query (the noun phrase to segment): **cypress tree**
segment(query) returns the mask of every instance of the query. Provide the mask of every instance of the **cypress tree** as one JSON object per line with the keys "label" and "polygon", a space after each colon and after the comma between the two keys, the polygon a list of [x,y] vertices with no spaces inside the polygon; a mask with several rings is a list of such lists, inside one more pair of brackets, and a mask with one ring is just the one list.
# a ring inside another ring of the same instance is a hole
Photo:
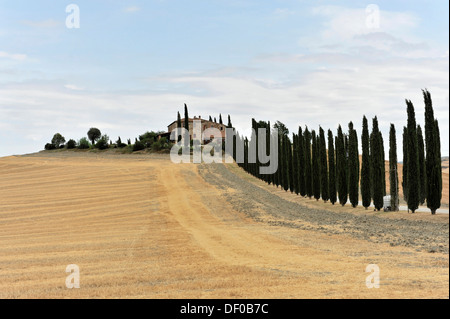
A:
{"label": "cypress tree", "polygon": [[320,199],[320,183],[321,179],[320,174],[320,166],[318,138],[316,135],[315,130],[312,130],[312,184],[313,194],[315,199],[318,200]]}
{"label": "cypress tree", "polygon": [[312,182],[312,173],[311,152],[311,135],[307,127],[306,127],[304,135],[305,144],[304,142],[305,173],[305,190],[306,194],[310,199],[313,195]]}
{"label": "cypress tree", "polygon": [[276,185],[277,187],[282,185],[282,173],[281,175],[283,158],[282,153],[282,145],[281,136],[279,132],[278,133],[276,137],[277,139],[278,137],[278,167],[275,180],[276,180]]}
{"label": "cypress tree", "polygon": [[348,197],[347,173],[347,163],[345,143],[345,139],[342,130],[341,126],[339,124],[338,130],[336,146],[337,167],[338,189],[339,201],[342,206],[346,204]]}
{"label": "cypress tree", "polygon": [[228,121],[227,128],[232,128],[233,127],[232,124],[231,119],[229,114],[228,116]]}
{"label": "cypress tree", "polygon": [[420,188],[419,201],[420,205],[424,205],[426,198],[426,174],[425,155],[424,140],[422,130],[420,125],[418,125],[417,128],[418,153],[419,165],[419,180]]}
{"label": "cypress tree", "polygon": [[213,117],[209,116],[209,122],[213,122],[212,118]]}
{"label": "cypress tree", "polygon": [[184,104],[184,127],[186,130],[186,134],[184,142],[184,146],[187,147],[189,147],[190,143],[189,124],[188,109],[186,104]]}
{"label": "cypress tree", "polygon": [[378,121],[376,116],[373,120],[372,131],[370,138],[370,146],[371,168],[372,192],[373,203],[375,207],[375,209],[379,211],[383,207],[384,203],[385,188],[385,184],[383,184],[384,179],[383,175],[385,174],[384,166],[384,162],[383,153],[384,155],[382,137],[378,127]]}
{"label": "cypress tree", "polygon": [[298,183],[299,179],[298,175],[299,171],[298,169],[299,165],[298,156],[298,137],[294,132],[293,134],[293,152],[292,156],[293,166],[293,180],[292,180],[294,185],[293,187],[295,194],[299,195],[299,185]]}
{"label": "cypress tree", "polygon": [[363,119],[362,134],[361,136],[362,150],[361,179],[360,183],[362,202],[363,207],[367,210],[371,203],[371,175],[370,170],[371,166],[370,155],[369,132],[367,119],[364,115]]}
{"label": "cypress tree", "polygon": [[331,130],[328,130],[328,158],[329,172],[328,176],[329,192],[329,196],[330,202],[334,205],[337,199],[336,193],[336,181],[335,160],[334,139],[333,134]]}
{"label": "cypress tree", "polygon": [[288,136],[286,137],[288,142],[287,144],[288,148],[288,158],[289,176],[289,189],[292,194],[294,191],[294,174],[293,159],[293,155],[292,144]]}
{"label": "cypress tree", "polygon": [[324,130],[320,127],[319,132],[320,137],[319,141],[320,141],[319,147],[320,155],[319,153],[320,162],[321,190],[321,196],[324,202],[328,201],[330,196],[329,195],[328,172],[328,167],[327,150],[326,145],[325,134]]}
{"label": "cypress tree", "polygon": [[407,127],[403,127],[403,135],[402,139],[403,143],[403,161],[402,178],[403,199],[407,202],[408,188],[407,174],[408,164],[408,136]]}
{"label": "cypress tree", "polygon": [[438,122],[434,117],[434,113],[432,105],[431,94],[426,90],[422,90],[425,104],[425,129],[426,167],[426,183],[427,205],[433,215],[435,214],[437,209],[441,207],[442,189],[442,172],[441,163],[440,136]]}
{"label": "cypress tree", "polygon": [[283,135],[283,151],[284,155],[283,164],[283,188],[286,192],[289,188],[289,144],[288,139],[289,139],[287,135]]}
{"label": "cypress tree", "polygon": [[415,210],[419,207],[420,195],[420,188],[419,177],[420,173],[419,168],[419,163],[418,148],[417,135],[415,115],[413,103],[410,100],[406,100],[407,108],[408,119],[407,128],[408,135],[407,140],[408,144],[408,167],[407,171],[408,191],[407,199],[408,209],[415,213]]}
{"label": "cypress tree", "polygon": [[[179,112],[177,112],[177,127],[179,130],[182,126],[181,121],[181,117]],[[177,142],[181,142],[180,141],[182,137],[180,136],[178,136]]]}
{"label": "cypress tree", "polygon": [[394,124],[391,124],[390,128],[389,139],[389,146],[390,144],[389,153],[389,169],[390,185],[391,207],[392,211],[399,211],[399,198],[398,175],[397,155],[396,132]]}
{"label": "cypress tree", "polygon": [[222,117],[220,113],[219,116],[219,124],[223,124]]}
{"label": "cypress tree", "polygon": [[305,172],[305,150],[304,152],[305,146],[305,141],[301,126],[300,128],[299,126],[298,133],[298,158],[299,166],[298,171],[299,169],[298,176],[299,192],[302,197],[306,196]]}
{"label": "cypress tree", "polygon": [[358,140],[357,133],[353,126],[353,122],[349,122],[349,127],[348,153],[348,179],[349,199],[352,207],[357,207],[359,199],[359,174],[360,170],[359,163]]}

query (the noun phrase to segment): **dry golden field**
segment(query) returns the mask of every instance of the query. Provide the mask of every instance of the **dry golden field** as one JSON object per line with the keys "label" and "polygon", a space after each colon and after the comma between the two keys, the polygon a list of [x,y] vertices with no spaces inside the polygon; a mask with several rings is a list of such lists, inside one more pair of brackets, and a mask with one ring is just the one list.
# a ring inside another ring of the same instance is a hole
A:
{"label": "dry golden field", "polygon": [[[221,187],[209,182],[204,167],[192,164],[173,164],[166,156],[150,155],[106,155],[87,153],[65,152],[61,153],[42,153],[31,156],[0,158],[0,298],[316,298],[449,298],[449,270],[448,237],[438,244],[443,250],[431,251],[412,245],[393,245],[384,240],[377,241],[346,234],[344,225],[321,225],[299,218],[289,218],[269,213],[255,204],[252,208],[259,213],[255,219],[236,206],[237,190],[232,184]],[[359,208],[337,207],[292,195],[256,180],[232,163],[223,167],[226,171],[259,188],[262,192],[286,202],[293,201],[304,207],[304,215],[311,208],[326,210],[326,214],[352,214],[359,218],[375,218],[373,213]],[[409,214],[398,211],[397,215],[377,213],[376,219],[410,223],[421,222],[448,228],[448,215]],[[66,289],[66,267],[74,263],[80,268],[80,289]],[[365,268],[370,264],[377,264],[380,269],[380,288],[367,289]]]}

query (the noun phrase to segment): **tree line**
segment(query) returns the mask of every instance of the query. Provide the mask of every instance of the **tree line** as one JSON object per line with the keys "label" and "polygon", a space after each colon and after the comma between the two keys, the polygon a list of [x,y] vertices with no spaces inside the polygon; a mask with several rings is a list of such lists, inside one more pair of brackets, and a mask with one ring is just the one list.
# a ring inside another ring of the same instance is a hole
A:
{"label": "tree line", "polygon": [[106,150],[112,148],[122,149],[126,152],[134,152],[147,149],[155,151],[166,150],[171,148],[173,144],[165,137],[157,138],[161,132],[155,132],[153,131],[144,133],[134,140],[133,144],[130,138],[124,143],[119,135],[118,139],[113,143],[107,134],[102,134],[100,130],[94,127],[89,129],[87,133],[87,137],[83,137],[77,141],[71,139],[66,143],[66,138],[59,133],[54,134],[51,142],[45,145],[45,150],[66,149],[78,149],[82,150],[91,149]]}
{"label": "tree line", "polygon": [[[358,207],[361,197],[361,205],[367,209],[372,203],[377,212],[384,207],[384,195],[391,195],[391,210],[399,210],[399,186],[396,131],[394,124],[390,124],[389,137],[389,191],[386,192],[385,154],[383,138],[376,115],[372,120],[372,127],[370,132],[367,118],[363,116],[361,136],[359,140],[358,133],[351,121],[346,131],[339,125],[335,135],[329,128],[327,132],[320,126],[318,131],[299,126],[298,131],[289,136],[289,131],[285,125],[278,121],[272,127],[278,129],[278,169],[274,174],[259,174],[259,167],[263,166],[258,157],[254,162],[248,160],[249,151],[258,147],[258,134],[253,133],[250,139],[242,137],[237,132],[235,138],[244,144],[244,162],[239,164],[244,170],[268,183],[301,196],[329,202],[333,205],[338,202],[343,206],[348,202],[354,207]],[[425,136],[421,127],[416,123],[414,105],[410,100],[406,100],[407,112],[407,124],[403,129],[403,179],[401,184],[405,200],[410,211],[414,213],[425,202],[433,215],[440,206],[442,195],[442,175],[439,126],[433,110],[431,96],[428,90],[422,90],[425,104]],[[253,132],[258,132],[258,128],[266,128],[266,142],[269,143],[271,127],[270,122],[252,120]],[[362,149],[361,163],[359,153],[359,141]]]}

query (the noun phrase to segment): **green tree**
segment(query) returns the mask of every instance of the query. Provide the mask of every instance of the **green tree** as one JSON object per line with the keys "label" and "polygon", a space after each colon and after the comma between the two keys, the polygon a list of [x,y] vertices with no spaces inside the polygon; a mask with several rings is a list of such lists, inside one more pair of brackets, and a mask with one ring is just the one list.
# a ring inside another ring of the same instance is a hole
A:
{"label": "green tree", "polygon": [[293,149],[292,151],[293,146],[289,138],[290,137],[287,137],[288,145],[287,143],[288,149],[288,157],[289,177],[289,189],[292,194],[294,191],[295,186],[294,183],[294,175],[293,156]]}
{"label": "green tree", "polygon": [[76,141],[72,139],[70,139],[67,143],[67,149],[75,149],[76,147]]}
{"label": "green tree", "polygon": [[384,165],[385,167],[384,151],[382,135],[379,130],[377,116],[373,120],[372,128],[372,132],[370,136],[370,146],[371,168],[372,194],[373,202],[375,209],[379,211],[384,206],[385,186],[385,177],[384,179],[385,170]]}
{"label": "green tree", "polygon": [[231,119],[229,114],[228,116],[228,121],[227,128],[232,128],[233,127],[232,124]]}
{"label": "green tree", "polygon": [[78,149],[88,149],[90,148],[90,144],[88,139],[84,137],[82,138],[78,141]]}
{"label": "green tree", "polygon": [[189,120],[188,109],[186,104],[184,104],[184,127],[186,130],[184,140],[184,147],[189,147],[190,143],[189,125]]}
{"label": "green tree", "polygon": [[304,138],[305,144],[304,142],[305,173],[305,190],[306,194],[310,199],[313,195],[312,182],[312,172],[311,151],[311,134],[308,129],[306,126],[304,134]]}
{"label": "green tree", "polygon": [[319,129],[319,143],[320,141],[319,148],[320,170],[321,183],[320,181],[321,188],[320,193],[321,191],[321,197],[324,202],[326,202],[330,199],[329,192],[329,188],[328,177],[329,179],[328,173],[329,175],[328,168],[328,163],[325,133],[321,126]]}
{"label": "green tree", "polygon": [[403,144],[403,162],[402,179],[403,198],[407,203],[408,189],[408,182],[407,178],[408,174],[407,175],[408,165],[408,134],[407,127],[404,127],[403,130],[402,142]]}
{"label": "green tree", "polygon": [[328,130],[328,166],[329,166],[328,170],[329,174],[328,174],[329,196],[330,202],[334,205],[337,200],[337,195],[336,197],[337,192],[336,187],[336,173],[335,160],[334,139],[333,134],[331,130]]}
{"label": "green tree", "polygon": [[316,200],[320,200],[320,179],[321,181],[320,172],[320,167],[318,139],[316,135],[315,130],[312,130],[311,134],[312,138],[312,183],[313,195]]}
{"label": "green tree", "polygon": [[289,137],[286,135],[284,135],[283,138],[283,186],[284,190],[287,191],[289,188],[289,146]]}
{"label": "green tree", "polygon": [[426,166],[426,183],[427,205],[433,215],[435,214],[437,209],[441,207],[442,189],[442,177],[440,135],[438,123],[434,116],[431,95],[427,90],[422,90],[425,104],[425,137],[426,159],[425,158]]}
{"label": "green tree", "polygon": [[298,173],[299,175],[299,171],[298,146],[298,137],[299,136],[294,133],[293,134],[293,152],[292,156],[293,168],[293,174],[292,178],[293,184],[293,188],[294,191],[298,196],[299,192],[299,186],[298,182],[299,180]]}
{"label": "green tree", "polygon": [[[177,115],[177,128],[178,130],[182,128],[182,125],[181,116],[178,110]],[[177,139],[177,142],[180,142],[182,138],[182,137],[180,134]]]}
{"label": "green tree", "polygon": [[408,119],[407,128],[408,136],[407,141],[408,155],[408,167],[407,171],[408,191],[407,199],[408,209],[415,213],[415,212],[419,206],[420,198],[420,187],[419,178],[420,174],[419,163],[418,149],[417,134],[417,129],[415,117],[415,113],[413,104],[410,100],[406,100],[407,108]]}
{"label": "green tree", "polygon": [[399,184],[398,177],[398,168],[396,136],[396,132],[394,124],[391,124],[390,128],[389,139],[389,171],[391,204],[391,208],[394,212],[399,210],[399,191],[398,182]]}
{"label": "green tree", "polygon": [[223,124],[222,117],[220,113],[219,116],[219,124]]}
{"label": "green tree", "polygon": [[289,135],[289,131],[285,124],[279,121],[276,121],[275,125],[274,123],[274,128],[277,129],[278,129],[278,133],[283,136],[288,135]]}
{"label": "green tree", "polygon": [[340,204],[343,206],[346,204],[348,197],[347,173],[347,159],[345,147],[345,138],[343,134],[341,126],[339,124],[338,129],[336,145],[337,170],[338,185],[338,196]]}
{"label": "green tree", "polygon": [[305,141],[301,126],[300,128],[299,126],[298,133],[298,178],[299,192],[302,197],[306,196],[305,172]]}
{"label": "green tree", "polygon": [[369,134],[368,123],[367,119],[364,115],[363,119],[363,123],[361,139],[362,149],[361,177],[360,183],[362,202],[363,207],[367,210],[371,203],[371,175],[370,168],[371,170],[370,149]]}
{"label": "green tree", "polygon": [[97,140],[101,138],[101,131],[97,128],[90,128],[87,134],[88,137],[92,144],[93,146]]}
{"label": "green tree", "polygon": [[352,206],[357,208],[359,200],[359,176],[360,170],[358,146],[358,138],[357,133],[353,126],[353,122],[350,122],[349,125],[348,152],[348,179],[349,199]]}
{"label": "green tree", "polygon": [[66,141],[64,137],[59,133],[55,133],[53,137],[51,141],[51,142],[56,148],[60,148],[60,146],[64,144]]}
{"label": "green tree", "polygon": [[424,140],[422,130],[420,125],[418,125],[417,128],[418,153],[419,165],[419,180],[420,188],[419,201],[420,205],[424,205],[426,198],[426,179],[427,181],[426,174],[425,151]]}

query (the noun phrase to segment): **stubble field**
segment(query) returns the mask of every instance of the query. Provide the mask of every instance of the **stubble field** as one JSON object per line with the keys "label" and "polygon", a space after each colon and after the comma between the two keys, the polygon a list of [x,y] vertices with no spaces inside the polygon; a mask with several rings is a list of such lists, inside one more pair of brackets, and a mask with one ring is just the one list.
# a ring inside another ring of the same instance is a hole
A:
{"label": "stubble field", "polygon": [[[448,214],[432,216],[428,213],[376,213],[359,208],[339,207],[292,195],[254,179],[233,164],[217,165],[172,164],[167,155],[114,155],[70,152],[44,153],[28,156],[0,158],[0,298],[356,298],[449,298]],[[80,289],[66,288],[66,266],[77,264],[80,270]],[[366,287],[366,266],[376,263],[380,270],[380,289]]]}

